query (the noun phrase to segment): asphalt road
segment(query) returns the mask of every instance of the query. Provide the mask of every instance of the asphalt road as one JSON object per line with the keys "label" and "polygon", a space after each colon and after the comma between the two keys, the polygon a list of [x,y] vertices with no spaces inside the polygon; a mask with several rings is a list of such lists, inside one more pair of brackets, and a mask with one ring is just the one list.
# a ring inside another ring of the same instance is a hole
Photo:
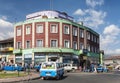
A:
{"label": "asphalt road", "polygon": [[40,79],[27,81],[21,82],[19,83],[120,83],[120,74],[85,74],[75,73],[77,74],[73,73],[70,73],[63,76],[65,77],[61,80],[57,80],[53,79],[45,80]]}

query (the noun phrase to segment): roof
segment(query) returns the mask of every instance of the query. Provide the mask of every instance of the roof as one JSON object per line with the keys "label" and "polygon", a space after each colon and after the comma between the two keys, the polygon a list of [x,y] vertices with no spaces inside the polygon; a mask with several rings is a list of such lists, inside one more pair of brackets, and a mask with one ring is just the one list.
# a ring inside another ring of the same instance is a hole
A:
{"label": "roof", "polygon": [[111,60],[116,59],[120,59],[120,55],[116,55],[118,56],[111,56],[104,59],[106,60]]}
{"label": "roof", "polygon": [[5,40],[0,40],[0,43],[4,43],[13,42],[14,40],[13,36],[12,38],[4,39]]}

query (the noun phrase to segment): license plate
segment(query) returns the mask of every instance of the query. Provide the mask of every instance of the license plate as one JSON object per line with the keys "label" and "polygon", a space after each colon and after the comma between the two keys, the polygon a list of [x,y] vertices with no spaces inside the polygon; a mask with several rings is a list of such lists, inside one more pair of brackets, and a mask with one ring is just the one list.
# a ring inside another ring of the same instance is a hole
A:
{"label": "license plate", "polygon": [[50,76],[50,74],[45,74],[48,76]]}
{"label": "license plate", "polygon": [[45,74],[48,76],[50,76],[50,73],[48,72]]}

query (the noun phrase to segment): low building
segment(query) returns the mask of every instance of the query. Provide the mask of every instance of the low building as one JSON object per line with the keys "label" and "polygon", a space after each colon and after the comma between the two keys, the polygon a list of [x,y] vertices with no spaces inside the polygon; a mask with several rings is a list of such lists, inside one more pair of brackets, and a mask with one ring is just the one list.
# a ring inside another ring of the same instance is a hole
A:
{"label": "low building", "polygon": [[120,56],[109,56],[111,57],[106,57],[104,60],[104,64],[109,65],[114,65],[112,64],[118,65],[119,64],[120,66]]}
{"label": "low building", "polygon": [[10,39],[5,39],[0,41],[0,61],[9,62],[10,63],[14,63],[15,59],[14,61],[15,57],[13,53],[13,51],[14,45],[13,47],[14,43],[14,38],[8,38]]}

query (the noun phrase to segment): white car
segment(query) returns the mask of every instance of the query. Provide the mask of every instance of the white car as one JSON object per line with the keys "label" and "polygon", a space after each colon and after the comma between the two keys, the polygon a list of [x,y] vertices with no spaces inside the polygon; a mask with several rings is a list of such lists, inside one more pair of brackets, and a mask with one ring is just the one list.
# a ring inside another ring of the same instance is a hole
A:
{"label": "white car", "polygon": [[77,69],[77,65],[75,65],[71,63],[64,63],[64,71],[71,72],[69,71],[75,72]]}

